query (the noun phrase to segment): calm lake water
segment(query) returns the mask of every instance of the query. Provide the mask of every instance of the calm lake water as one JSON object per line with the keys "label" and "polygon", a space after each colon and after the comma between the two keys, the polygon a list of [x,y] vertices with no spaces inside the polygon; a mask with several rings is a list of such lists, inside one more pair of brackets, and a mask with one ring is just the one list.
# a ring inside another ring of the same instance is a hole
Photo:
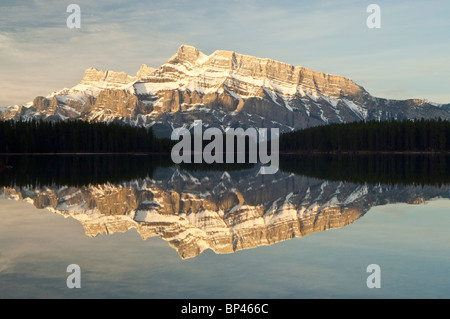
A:
{"label": "calm lake water", "polygon": [[[170,160],[146,156],[17,156],[0,159],[8,166],[0,174],[0,298],[300,298],[450,298],[450,231],[450,175],[447,157],[416,156],[284,158],[280,164],[281,170],[273,175],[261,175],[257,166],[227,166],[207,167],[171,165]],[[69,289],[67,267],[72,264],[79,265],[81,288]],[[378,264],[380,288],[369,288],[367,266]]]}

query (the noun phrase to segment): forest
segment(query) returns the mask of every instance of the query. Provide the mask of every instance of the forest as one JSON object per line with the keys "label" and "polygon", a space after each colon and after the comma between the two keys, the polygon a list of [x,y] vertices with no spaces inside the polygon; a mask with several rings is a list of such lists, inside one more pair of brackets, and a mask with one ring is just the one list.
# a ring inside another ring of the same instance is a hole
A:
{"label": "forest", "polygon": [[46,121],[10,121],[0,121],[0,153],[121,153],[154,153],[169,152],[172,147],[173,143],[170,139],[159,139],[154,136],[151,129],[142,128],[116,123],[91,123],[79,120],[54,122]]}
{"label": "forest", "polygon": [[324,153],[355,152],[374,152],[378,153],[399,152],[446,152],[450,151],[450,121],[439,119],[430,120],[413,120],[365,121],[324,125],[287,133],[281,134],[280,139],[280,153],[291,153],[314,152]]}
{"label": "forest", "polygon": [[[281,134],[279,144],[279,153],[355,153],[359,152],[376,153],[405,152],[450,152],[450,121],[439,119],[433,120],[414,120],[366,121],[324,125]],[[53,122],[47,121],[9,121],[0,121],[0,154],[15,153],[23,154],[44,153],[169,153],[177,141],[155,137],[151,128],[135,127],[118,123],[94,123],[78,120]]]}

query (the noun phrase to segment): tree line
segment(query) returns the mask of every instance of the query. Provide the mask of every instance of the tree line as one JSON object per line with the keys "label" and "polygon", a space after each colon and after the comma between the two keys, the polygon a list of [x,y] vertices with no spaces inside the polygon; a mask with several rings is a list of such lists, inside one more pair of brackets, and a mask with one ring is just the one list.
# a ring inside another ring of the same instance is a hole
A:
{"label": "tree line", "polygon": [[280,152],[334,152],[396,152],[446,152],[450,151],[450,121],[440,119],[422,120],[411,120],[365,121],[324,125],[287,133],[281,134],[280,139]]}
{"label": "tree line", "polygon": [[[176,142],[169,139],[155,138],[151,128],[135,127],[118,123],[93,123],[77,120],[55,122],[34,120],[28,121],[17,121],[0,121],[0,153],[141,153],[169,153]],[[337,153],[344,152],[450,152],[450,121],[439,119],[433,120],[412,120],[366,121],[324,125],[281,134],[279,147],[280,153],[323,152]]]}
{"label": "tree line", "polygon": [[79,120],[54,122],[37,120],[27,121],[17,121],[10,120],[6,121],[0,121],[0,153],[117,153],[138,152],[151,153],[170,152],[173,142],[169,139],[160,139],[155,137],[151,128],[135,127],[118,123],[92,123]]}

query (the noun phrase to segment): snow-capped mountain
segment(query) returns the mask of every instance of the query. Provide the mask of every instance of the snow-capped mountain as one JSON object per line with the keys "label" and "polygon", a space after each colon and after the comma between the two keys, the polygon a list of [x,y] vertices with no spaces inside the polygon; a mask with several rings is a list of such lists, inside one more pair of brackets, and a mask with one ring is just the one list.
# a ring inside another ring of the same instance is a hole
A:
{"label": "snow-capped mountain", "polygon": [[228,51],[216,51],[208,56],[191,46],[182,45],[174,56],[157,69],[142,65],[135,76],[113,71],[103,71],[92,68],[86,70],[80,83],[71,88],[66,88],[45,97],[41,96],[26,104],[0,108],[0,119],[30,119],[63,120],[71,118],[92,121],[116,121],[139,126],[153,127],[157,135],[168,136],[174,127],[191,126],[194,120],[202,120],[203,125],[221,128],[232,127],[277,127],[283,132],[329,123],[371,120],[422,118],[437,118],[450,119],[450,105],[440,105],[416,99],[404,100],[393,100],[373,97],[362,87],[350,80],[340,76],[327,74],[272,60],[248,56]]}

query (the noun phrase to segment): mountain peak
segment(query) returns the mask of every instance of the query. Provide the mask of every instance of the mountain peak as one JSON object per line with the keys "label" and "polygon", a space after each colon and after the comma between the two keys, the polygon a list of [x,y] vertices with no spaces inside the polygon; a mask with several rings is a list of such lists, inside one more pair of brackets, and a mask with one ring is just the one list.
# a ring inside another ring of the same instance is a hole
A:
{"label": "mountain peak", "polygon": [[183,44],[179,48],[177,52],[169,61],[169,63],[179,63],[188,62],[192,64],[197,64],[206,58],[207,58],[207,56],[196,48],[192,46]]}
{"label": "mountain peak", "polygon": [[[297,66],[267,58],[261,58],[242,54],[227,50],[216,50],[210,55],[206,55],[193,46],[183,45],[178,48],[177,54],[172,57],[166,65],[176,69],[179,74],[178,79],[185,77],[200,77],[213,82],[213,87],[220,83],[238,83],[239,81],[246,82],[246,87],[250,90],[256,92],[262,89],[286,96],[292,96],[298,92],[302,95],[307,94],[317,96],[321,94],[334,98],[342,96],[358,96],[365,93],[364,89],[352,81],[341,76],[328,74],[322,72],[311,70],[301,66]],[[247,91],[247,96],[253,94]]]}

